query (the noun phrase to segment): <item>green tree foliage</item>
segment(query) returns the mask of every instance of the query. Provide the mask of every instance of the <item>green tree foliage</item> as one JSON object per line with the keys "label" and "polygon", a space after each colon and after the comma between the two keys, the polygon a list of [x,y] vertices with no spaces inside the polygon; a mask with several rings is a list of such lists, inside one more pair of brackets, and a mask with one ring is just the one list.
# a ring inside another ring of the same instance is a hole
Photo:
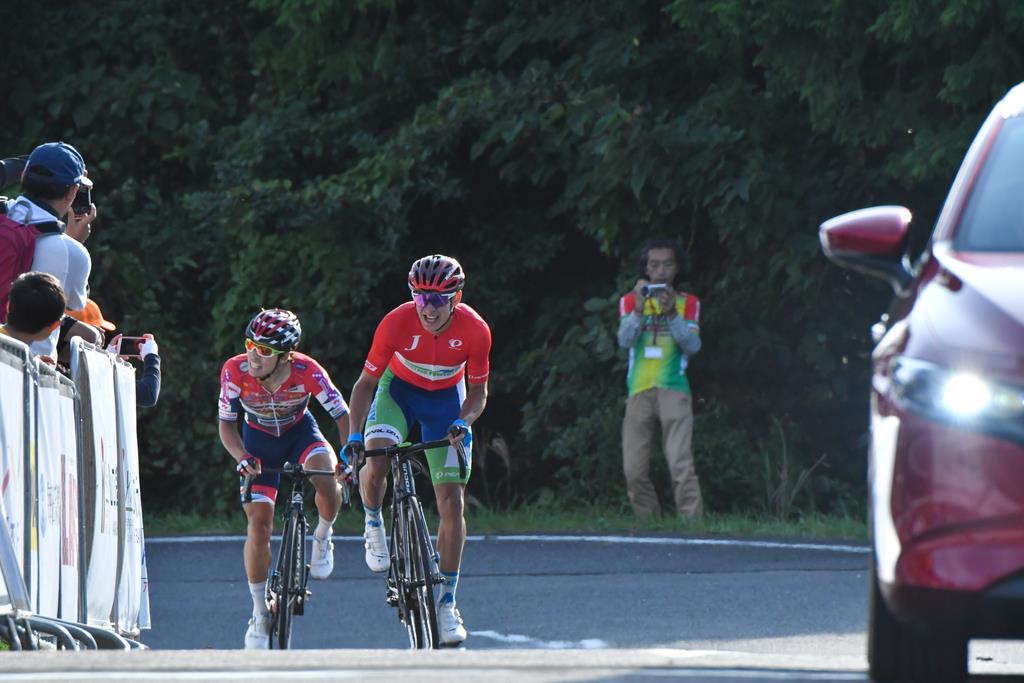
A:
{"label": "green tree foliage", "polygon": [[816,226],[831,215],[877,203],[902,203],[915,211],[920,246],[976,125],[1021,72],[1023,8],[1012,2],[767,2],[763,0],[579,1],[234,0],[206,5],[158,0],[32,3],[16,0],[7,14],[30,19],[0,25],[9,56],[0,153],[16,154],[50,138],[70,140],[84,152],[94,178],[100,214],[91,241],[94,296],[125,333],[155,332],[165,358],[161,405],[142,416],[145,495],[151,506],[232,510],[232,471],[216,437],[217,376],[222,360],[239,351],[242,326],[260,306],[289,306],[304,320],[304,349],[321,360],[346,392],[356,378],[377,320],[406,297],[404,275],[413,258],[436,251],[458,256],[470,274],[466,299],[493,324],[491,403],[479,424],[510,464],[482,471],[469,490],[490,505],[543,504],[551,500],[623,505],[619,429],[624,397],[624,353],[615,346],[616,300],[636,279],[638,245],[654,232],[673,235],[686,247],[684,287],[701,297],[704,349],[692,362],[698,463],[711,509],[761,511],[784,499],[788,508],[857,511],[862,490],[870,323],[885,306],[885,288],[831,267],[820,257]]}

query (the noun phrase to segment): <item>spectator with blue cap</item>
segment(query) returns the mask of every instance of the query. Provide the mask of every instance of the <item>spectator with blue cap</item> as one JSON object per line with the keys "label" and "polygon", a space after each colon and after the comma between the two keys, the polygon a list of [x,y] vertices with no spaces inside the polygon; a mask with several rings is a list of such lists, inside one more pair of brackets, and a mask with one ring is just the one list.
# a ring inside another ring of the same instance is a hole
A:
{"label": "spectator with blue cap", "polygon": [[[60,283],[67,297],[68,309],[81,309],[85,307],[91,263],[89,253],[81,242],[89,232],[89,226],[96,217],[96,206],[90,203],[88,212],[79,214],[70,209],[81,188],[92,188],[83,156],[72,146],[64,142],[49,142],[38,146],[30,154],[21,177],[22,194],[7,204],[6,213],[13,220],[36,227],[38,234],[31,270],[53,274]],[[47,338],[32,345],[33,353],[56,358],[56,348],[61,332],[67,326],[60,326]],[[78,334],[93,343],[102,344],[103,336],[99,330],[90,328]]]}

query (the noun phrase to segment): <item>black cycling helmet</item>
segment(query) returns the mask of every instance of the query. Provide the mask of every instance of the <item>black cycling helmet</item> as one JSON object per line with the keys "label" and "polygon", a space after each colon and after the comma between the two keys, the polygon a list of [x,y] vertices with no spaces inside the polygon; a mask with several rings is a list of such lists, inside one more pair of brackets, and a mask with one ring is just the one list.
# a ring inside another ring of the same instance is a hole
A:
{"label": "black cycling helmet", "polygon": [[301,335],[301,325],[296,315],[288,310],[275,308],[262,311],[255,315],[247,326],[245,336],[255,342],[283,352],[290,351],[298,346]]}
{"label": "black cycling helmet", "polygon": [[418,259],[413,263],[408,276],[408,285],[413,290],[423,292],[435,292],[448,294],[460,291],[464,287],[465,277],[462,267],[456,259],[444,255],[436,254]]}

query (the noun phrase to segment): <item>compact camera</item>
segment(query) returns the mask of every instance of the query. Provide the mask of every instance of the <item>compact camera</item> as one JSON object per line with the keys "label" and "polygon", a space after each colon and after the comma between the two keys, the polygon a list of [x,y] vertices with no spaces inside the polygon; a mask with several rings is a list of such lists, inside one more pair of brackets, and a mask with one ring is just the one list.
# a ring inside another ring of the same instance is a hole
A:
{"label": "compact camera", "polygon": [[91,195],[91,191],[89,187],[80,186],[71,207],[75,214],[84,215],[90,212],[92,202]]}
{"label": "compact camera", "polygon": [[650,284],[644,285],[641,289],[642,294],[646,298],[652,297],[661,291],[668,289],[668,285],[664,284]]}
{"label": "compact camera", "polygon": [[125,336],[120,339],[117,355],[124,357],[137,358],[141,358],[141,346],[145,343],[146,339],[142,337],[129,337]]}

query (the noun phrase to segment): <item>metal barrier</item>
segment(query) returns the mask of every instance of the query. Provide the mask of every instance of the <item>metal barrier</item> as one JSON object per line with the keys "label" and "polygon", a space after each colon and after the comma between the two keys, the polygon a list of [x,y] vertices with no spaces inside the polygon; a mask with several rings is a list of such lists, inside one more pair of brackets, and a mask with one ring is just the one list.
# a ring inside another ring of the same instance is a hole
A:
{"label": "metal barrier", "polygon": [[134,368],[128,363],[78,339],[72,340],[72,380],[33,358],[24,344],[0,335],[0,606],[0,636],[15,649],[36,649],[41,645],[63,649],[99,648],[132,649],[142,629],[150,628],[137,442]]}

